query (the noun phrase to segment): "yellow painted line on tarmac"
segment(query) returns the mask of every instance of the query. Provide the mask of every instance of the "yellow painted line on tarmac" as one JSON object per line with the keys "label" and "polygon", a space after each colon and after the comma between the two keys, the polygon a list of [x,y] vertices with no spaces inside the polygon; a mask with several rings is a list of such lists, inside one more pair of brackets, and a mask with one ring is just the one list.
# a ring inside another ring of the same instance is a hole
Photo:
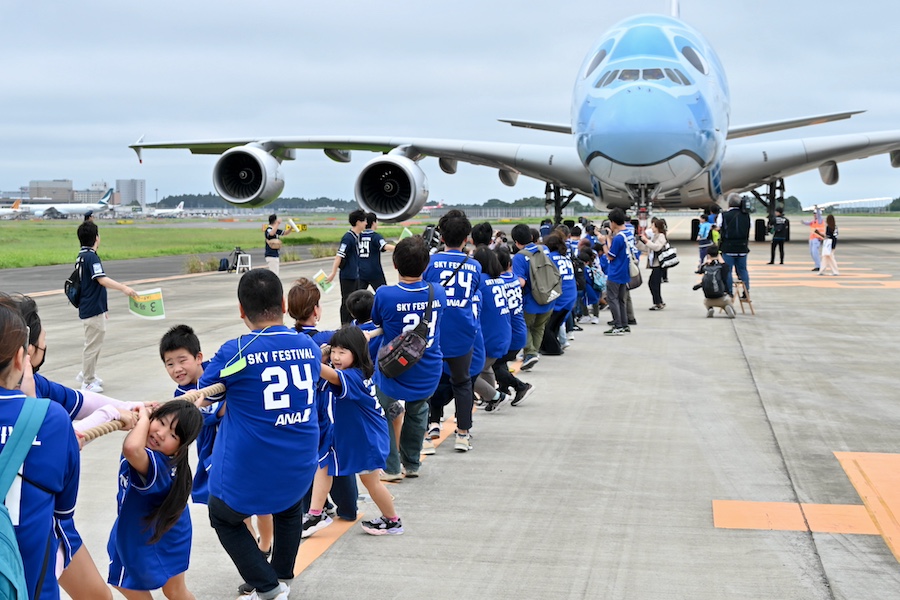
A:
{"label": "yellow painted line on tarmac", "polygon": [[852,266],[853,262],[840,262],[840,276],[822,275],[810,270],[808,261],[769,265],[763,262],[750,263],[751,275],[751,284],[752,288],[767,287],[802,287],[818,289],[900,289],[900,282],[890,274],[873,272],[870,268]]}
{"label": "yellow painted line on tarmac", "polygon": [[880,535],[896,559],[900,563],[900,454],[863,453],[859,452],[834,452],[835,456],[862,500],[863,505],[841,505],[801,504],[785,502],[753,502],[722,500],[713,500],[713,520],[715,528],[790,531],[807,531],[822,533]]}
{"label": "yellow painted line on tarmac", "polygon": [[343,535],[362,519],[364,513],[358,512],[356,521],[347,521],[335,517],[332,524],[301,541],[294,567],[294,576],[299,575],[317,559]]}

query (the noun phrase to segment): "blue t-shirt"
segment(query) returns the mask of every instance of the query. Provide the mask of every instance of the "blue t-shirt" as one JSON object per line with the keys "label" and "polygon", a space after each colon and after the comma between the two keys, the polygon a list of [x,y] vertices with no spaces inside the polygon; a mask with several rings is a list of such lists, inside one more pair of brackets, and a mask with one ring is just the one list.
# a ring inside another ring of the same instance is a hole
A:
{"label": "blue t-shirt", "polygon": [[300,332],[309,336],[318,347],[320,347],[324,344],[329,344],[332,337],[336,330],[327,330],[321,331],[316,328],[316,326],[309,326],[305,325],[301,327]]}
{"label": "blue t-shirt", "polygon": [[380,254],[385,251],[387,243],[381,235],[374,230],[366,229],[361,232],[358,243],[359,263],[359,278],[368,281],[379,281],[384,279],[384,274],[381,262]]}
{"label": "blue t-shirt", "polygon": [[542,314],[553,309],[555,301],[544,305],[538,304],[535,300],[531,291],[530,272],[530,260],[529,253],[533,253],[538,251],[542,251],[549,256],[549,251],[544,247],[532,243],[527,245],[512,256],[513,273],[519,278],[523,279],[525,283],[523,290],[524,308],[524,312],[528,314]]}
{"label": "blue t-shirt", "polygon": [[[397,400],[416,401],[429,398],[434,392],[440,379],[443,356],[440,341],[435,332],[444,326],[443,318],[446,297],[442,286],[432,284],[433,296],[431,324],[428,329],[428,345],[422,359],[396,378],[385,377],[377,367],[377,354],[374,381],[379,390],[389,397]],[[377,289],[372,310],[372,323],[383,328],[383,344],[387,344],[403,331],[415,328],[424,317],[429,293],[426,282],[402,283],[392,286],[382,286]]]}
{"label": "blue t-shirt", "polygon": [[[80,469],[78,444],[69,417],[61,406],[52,401],[34,442],[26,457],[18,477],[14,479],[4,501],[13,525],[23,562],[29,598],[34,598],[49,540],[54,534],[54,520],[69,521],[73,518],[78,489]],[[5,445],[26,400],[26,395],[19,391],[0,388],[0,450]],[[60,597],[51,555],[51,563],[45,574],[40,600],[55,600]]]}
{"label": "blue t-shirt", "polygon": [[[265,231],[265,240],[268,241],[273,239],[277,239],[284,234],[284,230],[282,229],[273,230],[273,227],[269,226]],[[279,257],[279,250],[271,248],[267,242],[264,246],[264,257]]]}
{"label": "blue t-shirt", "polygon": [[166,498],[172,486],[177,473],[167,457],[162,453],[145,448],[150,462],[146,475],[141,475],[122,455],[120,462],[117,499],[118,515],[111,532],[107,548],[110,559],[108,582],[113,585],[135,590],[154,590],[160,588],[172,577],[188,570],[192,536],[192,527],[189,510],[185,507],[177,522],[154,544],[149,543],[154,534],[154,526],[147,527],[146,519]]}
{"label": "blue t-shirt", "polygon": [[280,325],[250,332],[223,344],[210,362],[199,383],[200,388],[219,383],[225,383],[226,412],[220,424],[213,452],[209,486],[210,495],[220,498],[232,509],[243,514],[269,514],[281,512],[297,503],[310,487],[318,462],[319,430],[315,404],[316,398],[315,387],[321,371],[321,353],[317,345],[306,335]]}
{"label": "blue t-shirt", "polygon": [[506,281],[501,278],[490,278],[487,274],[482,274],[481,290],[482,294],[482,301],[480,309],[480,322],[486,355],[491,358],[498,358],[503,356],[508,352],[511,333],[511,318],[506,297]]}
{"label": "blue t-shirt", "polygon": [[369,471],[384,468],[389,449],[389,439],[388,426],[384,411],[375,395],[374,381],[365,378],[361,370],[357,368],[336,371],[340,380],[340,385],[329,384],[334,400],[333,408],[334,416],[334,450],[336,469],[335,475],[350,475],[363,471]]}
{"label": "blue t-shirt", "polygon": [[[472,298],[478,290],[481,279],[481,265],[459,250],[448,250],[431,255],[430,263],[423,275],[424,280],[430,282],[436,287],[443,287],[446,294],[446,307],[441,328],[439,332],[441,349],[444,357],[450,358],[463,356],[469,353],[473,346],[476,327],[476,318],[473,313],[471,305]],[[462,267],[456,270],[462,262]]]}
{"label": "blue t-shirt", "polygon": [[83,396],[81,392],[67,387],[55,382],[49,380],[39,373],[35,373],[34,377],[36,392],[36,396],[40,398],[47,398],[59,404],[65,409],[68,414],[70,419],[74,420],[81,409],[83,405]]}
{"label": "blue t-shirt", "polygon": [[[477,378],[483,370],[486,358],[485,345],[481,327],[480,314],[482,290],[478,290],[471,304],[476,317],[477,324],[470,364],[469,373],[470,378]],[[444,362],[442,369],[442,383],[448,383],[451,374],[450,367],[448,362]]]}
{"label": "blue t-shirt", "polygon": [[[212,452],[221,417],[217,415],[221,407],[222,394],[216,396],[208,396],[206,400],[215,401],[208,406],[199,408],[203,418],[203,425],[196,441],[196,446],[198,461],[192,484],[191,498],[194,503],[207,504],[209,493],[208,485],[209,475],[212,465]],[[192,385],[176,387],[173,397],[178,397],[201,388],[198,382]],[[209,361],[205,361],[202,365],[204,369],[208,366]]]}
{"label": "blue t-shirt", "polygon": [[[384,340],[384,335],[377,335],[369,340],[368,345],[371,360],[374,363],[381,345]],[[361,324],[354,321],[353,323],[357,325],[363,332],[373,331],[378,328],[370,321]]]}
{"label": "blue t-shirt", "polygon": [[624,233],[617,233],[613,238],[608,251],[608,266],[607,271],[608,281],[620,284],[626,284],[630,282],[629,264],[630,260],[627,238]]}
{"label": "blue t-shirt", "polygon": [[338,248],[337,255],[343,259],[340,269],[339,279],[343,279],[356,280],[360,278],[359,263],[359,249],[357,236],[351,229],[343,235]]}
{"label": "blue t-shirt", "polygon": [[561,255],[557,252],[550,252],[550,257],[556,265],[561,276],[562,292],[560,296],[555,300],[554,311],[570,310],[574,307],[577,297],[577,285],[575,279],[574,266],[569,256],[565,255]]}
{"label": "blue t-shirt", "polygon": [[506,298],[511,320],[511,334],[510,341],[507,351],[523,349],[527,342],[527,328],[524,318],[524,312],[522,288],[515,274],[511,272],[505,272],[500,275],[505,283],[505,288]]}
{"label": "blue t-shirt", "polygon": [[[335,472],[332,449],[333,441],[333,429],[332,394],[328,387],[328,382],[320,377],[316,387],[316,409],[319,428],[318,459],[318,468],[328,468],[331,475]],[[301,333],[309,336],[317,345],[327,344],[333,335],[333,331],[318,332],[314,326],[302,326]]]}
{"label": "blue t-shirt", "polygon": [[106,277],[100,258],[91,247],[82,247],[77,258],[82,259],[81,278],[81,299],[78,310],[80,319],[85,319],[108,312],[107,297],[107,290],[95,280],[101,277]]}

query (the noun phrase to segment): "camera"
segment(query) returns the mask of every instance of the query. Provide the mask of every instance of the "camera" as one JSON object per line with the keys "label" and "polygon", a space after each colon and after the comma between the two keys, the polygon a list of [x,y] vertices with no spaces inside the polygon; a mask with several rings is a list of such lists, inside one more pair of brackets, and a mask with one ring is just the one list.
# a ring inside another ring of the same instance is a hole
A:
{"label": "camera", "polygon": [[427,225],[422,235],[425,244],[429,249],[429,253],[433,254],[437,251],[441,244],[441,238],[439,230],[436,225]]}

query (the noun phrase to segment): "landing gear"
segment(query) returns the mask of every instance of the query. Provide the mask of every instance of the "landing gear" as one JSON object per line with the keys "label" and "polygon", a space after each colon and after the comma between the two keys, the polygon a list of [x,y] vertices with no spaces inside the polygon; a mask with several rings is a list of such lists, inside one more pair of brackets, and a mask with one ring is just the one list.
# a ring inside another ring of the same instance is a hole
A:
{"label": "landing gear", "polygon": [[768,220],[756,219],[755,224],[755,233],[754,237],[755,241],[760,242],[765,241],[766,233],[775,224],[775,213],[776,209],[784,207],[784,197],[785,187],[783,179],[778,179],[773,182],[766,184],[765,197],[755,190],[751,190],[751,192],[757,200],[767,208]]}
{"label": "landing gear", "polygon": [[640,235],[647,228],[652,217],[652,209],[653,201],[656,197],[659,189],[659,185],[635,184],[637,185],[629,185],[629,194],[633,202],[632,209],[637,218],[631,221],[635,228],[635,234]]}
{"label": "landing gear", "polygon": [[545,187],[545,207],[553,206],[554,210],[554,226],[562,224],[562,211],[566,208],[576,195],[576,192],[572,192],[563,198],[563,190],[556,184],[548,182]]}

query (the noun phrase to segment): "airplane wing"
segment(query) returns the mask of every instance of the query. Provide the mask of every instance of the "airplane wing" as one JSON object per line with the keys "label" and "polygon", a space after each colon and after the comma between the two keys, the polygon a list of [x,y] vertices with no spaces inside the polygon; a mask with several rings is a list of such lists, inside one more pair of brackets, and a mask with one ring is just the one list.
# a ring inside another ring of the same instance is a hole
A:
{"label": "airplane wing", "polygon": [[735,127],[729,127],[727,139],[735,139],[794,128],[802,127],[834,121],[848,119],[854,115],[866,112],[861,110],[859,111],[851,111],[806,117]]}
{"label": "airplane wing", "polygon": [[722,170],[722,190],[746,191],[776,180],[814,169],[818,169],[823,182],[829,186],[838,182],[838,163],[883,154],[889,154],[891,166],[900,169],[900,130],[850,134],[788,140],[739,144],[729,144],[726,149]]}
{"label": "airplane wing", "polygon": [[809,206],[801,207],[801,210],[806,211],[812,211],[817,208],[821,209],[833,206],[841,206],[851,204],[873,203],[877,202],[886,204],[894,199],[890,197],[881,197],[879,198],[874,198],[850,200],[842,200],[820,203],[814,204]]}
{"label": "airplane wing", "polygon": [[546,123],[530,121],[507,119],[498,119],[498,121],[510,124],[515,127],[527,128],[531,129],[549,131],[559,133],[571,134],[572,130],[570,124],[564,124]]}

